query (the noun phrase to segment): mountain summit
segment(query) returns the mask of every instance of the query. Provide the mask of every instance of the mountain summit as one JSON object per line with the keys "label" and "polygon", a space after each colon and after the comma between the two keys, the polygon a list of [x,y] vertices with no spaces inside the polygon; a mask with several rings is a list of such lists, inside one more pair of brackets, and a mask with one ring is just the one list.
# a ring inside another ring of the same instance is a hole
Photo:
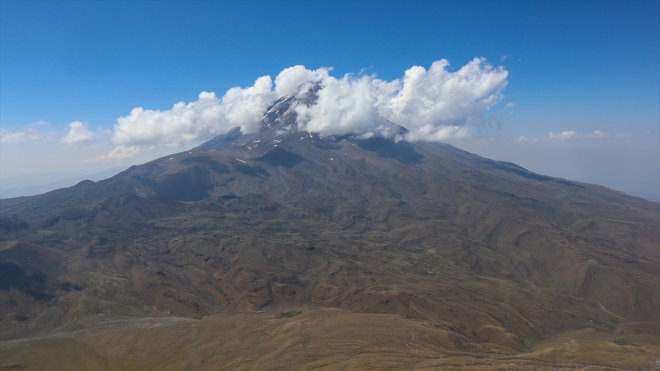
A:
{"label": "mountain summit", "polygon": [[[432,367],[435,363],[527,367],[605,365],[640,368],[657,358],[659,348],[651,342],[630,348],[651,338],[657,340],[660,323],[660,205],[597,186],[536,174],[511,163],[489,160],[444,144],[395,140],[405,129],[390,123],[394,139],[366,135],[321,136],[299,130],[294,107],[314,101],[314,90],[302,98],[283,97],[265,112],[260,132],[244,135],[236,128],[193,149],[127,169],[111,178],[30,197],[0,200],[0,339],[0,366],[71,365],[64,355],[48,350],[63,347],[86,367],[161,367],[165,354],[133,355],[131,347],[147,349],[146,338],[162,349],[171,349],[166,368],[308,368],[339,363],[357,368],[380,363],[400,367]],[[575,359],[561,343],[567,337],[588,350]],[[34,357],[21,359],[20,350],[34,351]],[[606,350],[613,358],[598,358]]]}

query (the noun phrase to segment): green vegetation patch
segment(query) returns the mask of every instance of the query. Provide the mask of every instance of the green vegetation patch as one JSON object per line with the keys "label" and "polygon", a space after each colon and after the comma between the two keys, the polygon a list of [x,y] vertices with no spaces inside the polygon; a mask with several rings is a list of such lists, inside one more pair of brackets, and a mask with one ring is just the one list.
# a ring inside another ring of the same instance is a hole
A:
{"label": "green vegetation patch", "polygon": [[301,311],[286,311],[278,314],[278,318],[282,319],[283,318],[293,318],[302,315],[303,312]]}
{"label": "green vegetation patch", "polygon": [[419,248],[414,248],[388,247],[383,250],[386,252],[395,255],[412,256],[416,256],[425,255],[426,250]]}
{"label": "green vegetation patch", "polygon": [[619,345],[632,346],[636,346],[637,344],[630,339],[628,338],[619,338],[612,341],[616,344]]}

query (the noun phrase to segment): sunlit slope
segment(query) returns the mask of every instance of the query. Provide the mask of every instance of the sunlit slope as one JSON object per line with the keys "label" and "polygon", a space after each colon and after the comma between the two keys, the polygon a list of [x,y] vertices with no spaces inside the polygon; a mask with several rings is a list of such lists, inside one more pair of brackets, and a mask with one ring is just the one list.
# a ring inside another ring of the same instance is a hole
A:
{"label": "sunlit slope", "polygon": [[[602,331],[614,337],[621,325],[639,335],[641,321],[655,330],[660,319],[660,205],[600,187],[535,174],[513,164],[491,161],[444,144],[395,142],[379,138],[321,137],[297,132],[283,134],[267,129],[251,136],[233,132],[191,150],[131,168],[105,181],[89,182],[37,196],[0,201],[0,321],[0,336],[6,340],[44,335],[73,326],[92,326],[88,333],[112,318],[173,316],[192,320],[176,322],[176,326],[192,326],[198,318],[217,313],[250,313],[284,306],[338,308],[367,334],[373,316],[383,314],[403,328],[417,326],[445,340],[433,340],[426,351],[458,349],[469,352],[505,351],[520,354],[539,352],[539,342],[572,331]],[[334,341],[349,340],[348,334],[324,332]],[[425,355],[399,365],[412,365],[433,357]],[[314,325],[323,327],[327,317],[319,315]],[[645,330],[652,344],[659,332]],[[301,316],[299,336],[308,331]],[[390,344],[408,355],[405,344]],[[382,347],[373,334],[374,350]]]}

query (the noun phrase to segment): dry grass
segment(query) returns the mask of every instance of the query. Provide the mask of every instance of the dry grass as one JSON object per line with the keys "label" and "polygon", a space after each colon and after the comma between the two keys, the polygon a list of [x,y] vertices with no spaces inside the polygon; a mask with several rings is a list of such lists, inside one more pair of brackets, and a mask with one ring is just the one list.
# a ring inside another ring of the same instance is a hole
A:
{"label": "dry grass", "polygon": [[[0,344],[0,369],[58,370],[67,369],[101,370],[106,369],[210,370],[221,369],[244,370],[291,370],[416,369],[420,370],[465,368],[472,369],[555,369],[559,367],[574,369],[649,369],[660,362],[660,341],[657,336],[628,335],[635,345],[617,344],[615,335],[589,329],[562,334],[538,343],[529,352],[517,352],[510,348],[490,343],[481,344],[472,351],[461,350],[453,333],[426,322],[407,320],[395,315],[356,313],[334,309],[305,307],[297,309],[295,318],[281,318],[281,312],[275,310],[246,314],[217,314],[198,320],[170,317],[132,318],[102,322],[87,328],[71,331],[61,330],[44,337],[6,341]],[[500,329],[484,329],[503,337]]]}
{"label": "dry grass", "polygon": [[[509,368],[578,367],[643,368],[656,360],[660,318],[660,205],[600,188],[532,174],[514,166],[488,160],[439,144],[386,144],[380,150],[355,141],[283,136],[277,144],[304,160],[291,162],[262,161],[272,148],[266,134],[258,133],[221,147],[184,152],[132,168],[106,181],[92,182],[38,196],[1,201],[0,241],[0,335],[4,367],[84,369],[130,368],[215,369],[367,368],[367,364],[382,368]],[[263,145],[250,149],[239,144],[260,137]]]}

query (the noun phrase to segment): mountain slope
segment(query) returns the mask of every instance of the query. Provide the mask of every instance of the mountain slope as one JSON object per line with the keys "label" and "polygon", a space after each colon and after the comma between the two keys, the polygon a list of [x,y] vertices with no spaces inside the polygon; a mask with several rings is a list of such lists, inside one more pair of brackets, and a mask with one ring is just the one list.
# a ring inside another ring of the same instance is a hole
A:
{"label": "mountain slope", "polygon": [[[586,330],[615,334],[656,328],[660,322],[660,205],[596,186],[535,174],[513,164],[485,159],[444,144],[397,142],[382,138],[323,137],[295,130],[290,101],[282,99],[265,114],[262,132],[245,136],[235,130],[195,148],[131,168],[105,181],[82,183],[42,195],[0,201],[0,315],[0,337],[7,340],[0,352],[16,349],[11,339],[97,326],[112,318],[176,316],[197,319],[216,313],[276,312],[288,308],[338,308],[353,313],[392,315],[433,332],[434,350],[509,353],[533,351],[540,340],[569,331]],[[360,314],[347,316],[360,328]],[[644,350],[650,358],[658,348]],[[657,342],[658,330],[649,331]]]}

